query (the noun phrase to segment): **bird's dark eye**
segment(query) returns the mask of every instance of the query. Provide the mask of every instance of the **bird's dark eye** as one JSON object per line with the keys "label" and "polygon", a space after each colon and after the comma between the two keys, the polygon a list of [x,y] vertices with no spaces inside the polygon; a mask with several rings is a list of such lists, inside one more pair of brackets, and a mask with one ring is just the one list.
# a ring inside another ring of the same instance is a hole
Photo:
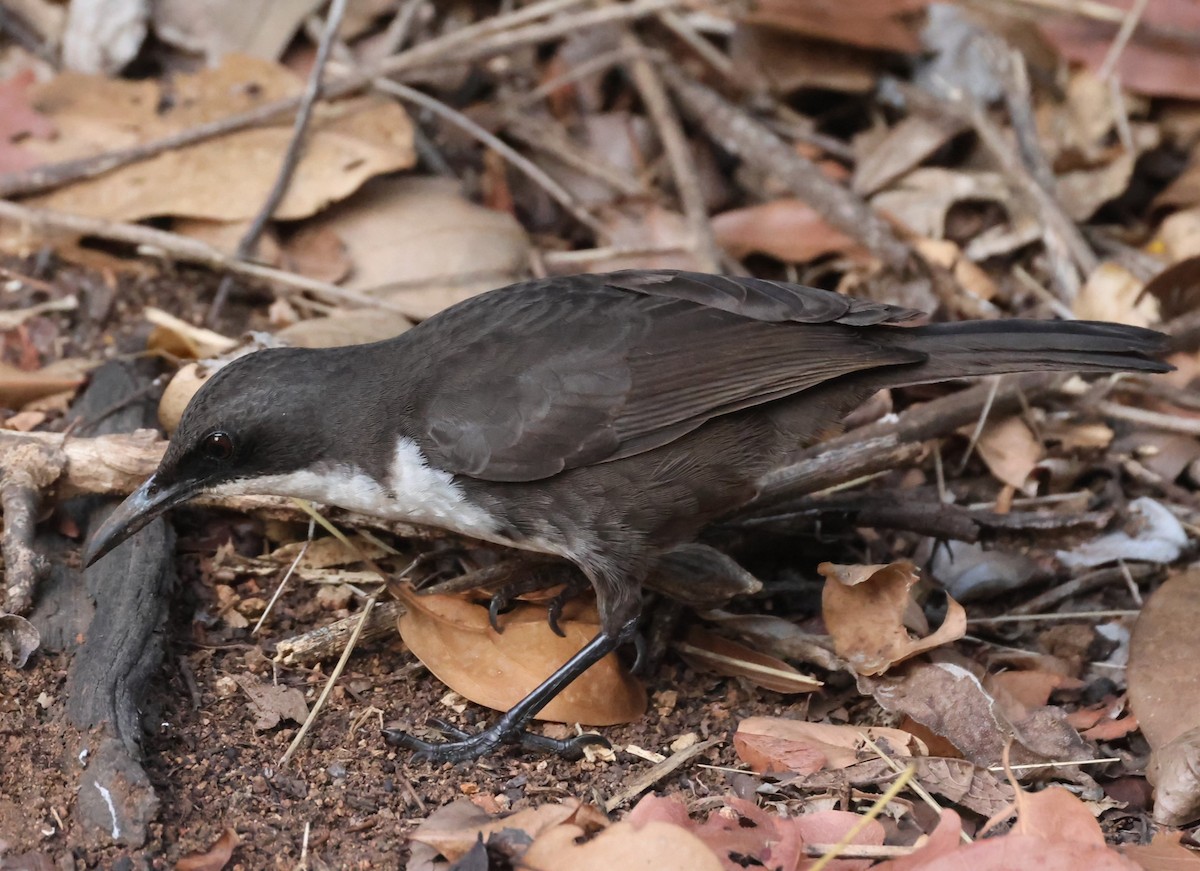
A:
{"label": "bird's dark eye", "polygon": [[234,447],[232,438],[226,432],[216,431],[205,436],[201,444],[201,449],[210,459],[221,461],[227,460],[233,455]]}

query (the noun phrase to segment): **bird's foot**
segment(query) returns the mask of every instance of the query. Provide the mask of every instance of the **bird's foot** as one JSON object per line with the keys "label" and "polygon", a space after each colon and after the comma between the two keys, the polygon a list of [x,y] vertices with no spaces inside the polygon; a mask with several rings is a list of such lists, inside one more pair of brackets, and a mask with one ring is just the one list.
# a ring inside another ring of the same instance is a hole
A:
{"label": "bird's foot", "polygon": [[415,758],[439,763],[470,761],[492,753],[503,744],[517,745],[526,750],[544,754],[554,754],[573,761],[582,757],[586,746],[593,745],[612,746],[602,735],[584,734],[568,739],[557,739],[535,734],[506,722],[505,716],[494,725],[476,734],[471,734],[438,719],[431,720],[432,724],[451,740],[440,743],[424,741],[398,729],[385,729],[383,733],[387,743],[414,751]]}
{"label": "bird's foot", "polygon": [[[513,584],[507,585],[496,592],[489,601],[488,609],[489,623],[497,633],[502,633],[503,629],[499,622],[499,617],[514,607],[516,598],[520,595],[544,587],[541,583],[532,582],[524,584]],[[573,575],[568,575],[564,588],[550,600],[547,606],[547,621],[552,631],[560,637],[566,637],[559,623],[566,604],[573,598],[589,586],[586,579]]]}

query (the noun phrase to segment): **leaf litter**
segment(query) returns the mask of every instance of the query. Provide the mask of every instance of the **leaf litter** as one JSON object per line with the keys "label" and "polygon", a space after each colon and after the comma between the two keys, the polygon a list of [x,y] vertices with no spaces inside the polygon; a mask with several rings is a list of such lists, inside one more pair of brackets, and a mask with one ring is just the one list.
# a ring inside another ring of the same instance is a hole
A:
{"label": "leaf litter", "polygon": [[[565,644],[545,624],[545,594],[534,595],[492,629],[477,598],[403,596],[402,635],[379,636],[349,661],[298,770],[274,767],[328,666],[273,663],[274,646],[329,621],[354,621],[370,572],[331,538],[317,538],[258,641],[247,634],[308,525],[293,514],[265,518],[197,512],[180,522],[187,609],[170,628],[182,647],[146,762],[169,805],[157,846],[186,868],[299,860],[396,865],[521,862],[527,867],[809,867],[842,839],[907,764],[918,786],[949,807],[934,815],[904,792],[823,868],[1080,867],[1180,867],[1196,861],[1185,836],[1146,836],[1142,818],[1183,826],[1197,816],[1186,575],[1176,569],[1192,557],[1196,485],[1193,380],[1199,372],[1193,295],[1200,116],[1175,43],[1156,34],[1189,23],[1179,3],[1146,3],[1122,48],[1116,37],[1126,10],[1099,4],[1032,24],[912,3],[840,11],[792,0],[742,15],[720,8],[659,14],[638,35],[694,82],[718,87],[734,108],[896,223],[924,263],[952,274],[959,294],[994,314],[1059,314],[1171,328],[1176,337],[1174,393],[1119,381],[1103,398],[1072,388],[981,419],[980,439],[961,457],[975,426],[927,447],[909,466],[851,486],[853,493],[987,519],[964,542],[818,513],[816,535],[797,532],[802,548],[719,529],[661,588],[713,611],[671,648],[658,672],[636,680],[611,660],[545,728],[564,738],[577,722],[625,722],[606,731],[625,752],[574,764],[501,757],[467,770],[436,770],[382,748],[373,730],[386,716],[417,725],[434,713],[465,729],[488,715],[446,695],[427,668],[466,697],[503,708],[596,630],[586,601],[567,606]],[[249,329],[276,328],[280,340],[311,347],[384,338],[471,294],[532,274],[700,263],[680,184],[698,185],[721,257],[754,274],[890,295],[865,234],[831,220],[832,205],[727,146],[712,117],[688,119],[697,179],[674,178],[653,122],[625,80],[617,24],[603,36],[584,29],[465,61],[452,55],[404,75],[542,162],[592,217],[583,223],[463,134],[380,96],[333,101],[318,110],[309,150],[259,254],[263,261],[376,297],[393,311],[347,310],[298,295],[247,299],[209,333],[200,328],[209,277],[90,238],[83,245],[5,224],[5,313],[0,340],[0,400],[8,433],[66,429],[65,406],[96,359],[146,349],[145,309],[166,311],[148,345],[162,357],[209,358]],[[248,36],[215,16],[208,32],[155,15],[161,76],[12,75],[4,81],[6,172],[114,151],[298,93],[311,52],[294,16],[271,21],[255,60],[224,51]],[[291,128],[287,116],[24,197],[26,203],[165,226],[230,251],[261,204]],[[104,865],[121,849],[82,840],[70,779],[32,760],[59,758],[75,738],[55,701],[71,656],[18,639],[17,657],[33,652],[0,706],[15,751],[0,791],[0,854],[60,855],[65,845]],[[964,81],[1021,149],[1027,170],[1086,235],[1093,259],[1075,257],[1076,292],[1064,293],[1051,225],[1009,168],[990,160],[966,116],[911,108],[885,94],[897,68],[884,51],[911,57],[913,84],[938,76]],[[343,30],[351,54],[441,39],[482,13],[380,1]],[[378,528],[400,555],[357,538],[363,556],[399,571],[419,556],[422,576],[447,577],[490,562],[486,550]],[[1024,84],[988,64],[992,27],[1036,74]],[[1155,797],[1119,810],[1103,791],[1146,787],[1139,762],[1149,744]],[[465,805],[436,846],[406,835]],[[654,791],[629,812],[596,810],[641,783]],[[1016,798],[1017,822],[964,847]],[[901,413],[946,390],[920,388],[889,397]],[[1002,760],[1010,745],[1014,777],[1043,791],[1027,795],[1005,781]],[[211,67],[197,74],[170,45],[205,54]],[[12,824],[31,807],[51,836]],[[1124,661],[1129,625],[1144,592],[1149,595]],[[58,512],[44,526],[79,535]],[[17,47],[7,70],[33,68]],[[544,102],[530,99],[530,83],[548,83]],[[518,101],[527,119],[492,110]],[[1023,607],[1070,589],[1043,610]],[[62,258],[24,260],[41,246]],[[1029,155],[1029,129],[1044,154]]]}

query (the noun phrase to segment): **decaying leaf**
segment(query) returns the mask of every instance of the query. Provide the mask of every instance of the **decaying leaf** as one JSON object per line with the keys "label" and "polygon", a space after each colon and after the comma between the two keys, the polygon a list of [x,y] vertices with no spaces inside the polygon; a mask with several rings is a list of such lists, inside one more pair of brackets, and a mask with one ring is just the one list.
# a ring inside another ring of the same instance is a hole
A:
{"label": "decaying leaf", "polygon": [[1146,602],[1133,629],[1127,675],[1130,705],[1153,752],[1147,775],[1156,788],[1155,819],[1167,825],[1181,825],[1200,817],[1200,710],[1200,675],[1194,665],[1200,655],[1200,642],[1194,630],[1200,620],[1200,571],[1191,570],[1169,578]]}
{"label": "decaying leaf", "polygon": [[778,657],[805,662],[831,671],[843,669],[844,665],[831,650],[832,643],[828,636],[811,634],[793,622],[776,616],[764,614],[736,614],[719,610],[711,610],[702,615],[705,619],[740,637],[764,652]]}
{"label": "decaying leaf", "polygon": [[545,804],[505,815],[490,815],[468,800],[461,800],[435,811],[420,824],[410,837],[413,841],[430,847],[448,860],[455,861],[466,855],[481,837],[486,843],[493,835],[507,831],[518,835],[525,844],[530,844],[547,832],[562,827],[569,829],[577,837],[594,833],[607,825],[607,820],[596,808],[572,798],[560,803]]}
{"label": "decaying leaf", "polygon": [[256,717],[254,728],[259,731],[272,729],[285,719],[302,724],[309,714],[303,691],[296,688],[265,683],[253,674],[246,673],[236,678],[238,684],[249,698]]}
{"label": "decaying leaf", "polygon": [[838,655],[849,662],[857,673],[865,675],[881,674],[897,663],[962,637],[966,630],[966,615],[961,605],[947,597],[947,617],[940,628],[925,638],[912,638],[905,627],[904,616],[909,607],[911,587],[918,581],[917,569],[912,563],[902,561],[888,565],[837,565],[823,562],[817,571],[826,578],[822,601],[822,612]]}
{"label": "decaying leaf", "polygon": [[723,871],[723,866],[714,853],[702,841],[682,827],[658,821],[650,821],[639,827],[627,822],[618,823],[605,829],[589,841],[580,842],[582,833],[577,827],[565,825],[551,829],[536,840],[524,854],[521,867],[536,871],[557,871],[568,868],[578,871],[610,871],[615,868],[653,868],[668,871],[688,869],[698,871]]}
{"label": "decaying leaf", "polygon": [[310,230],[331,229],[344,241],[353,270],[344,286],[371,294],[398,307],[408,316],[419,321],[446,307],[481,292],[510,283],[525,275],[530,247],[525,231],[511,215],[484,208],[463,197],[456,182],[436,177],[377,178],[351,199],[327,211],[308,224]]}
{"label": "decaying leaf", "polygon": [[21,616],[0,611],[0,659],[17,669],[23,668],[34,651],[38,649],[41,639],[40,634],[34,625]]}
{"label": "decaying leaf", "polygon": [[328,316],[303,320],[277,331],[275,336],[293,347],[321,348],[363,344],[391,338],[404,332],[412,326],[412,321],[398,313],[384,310],[357,309],[335,312]]}
{"label": "decaying leaf", "polygon": [[689,632],[686,641],[677,645],[677,649],[685,660],[695,668],[731,677],[741,677],[762,688],[781,693],[796,693],[811,692],[823,686],[823,682],[803,673],[781,660],[697,627],[693,627]]}
{"label": "decaying leaf", "polygon": [[1013,763],[1090,759],[1095,753],[1070,725],[1060,709],[1047,706],[1028,711],[1006,712],[999,700],[986,690],[976,675],[953,657],[938,653],[949,661],[906,663],[884,677],[858,679],[860,690],[871,694],[884,710],[905,714],[952,743],[967,759],[980,766],[999,765],[1006,744],[1013,738]]}
{"label": "decaying leaf", "polygon": [[155,326],[155,330],[147,340],[147,347],[151,350],[160,350],[183,359],[203,359],[226,353],[236,347],[239,341],[206,328],[194,325],[154,306],[147,306],[143,311],[144,318]]}
{"label": "decaying leaf", "polygon": [[[274,63],[231,54],[218,68],[178,77],[171,82],[169,98],[153,80],[132,81],[71,74],[61,75],[36,90],[35,105],[60,128],[54,142],[32,142],[26,147],[45,160],[73,159],[146,141],[299,92],[303,83],[293,73]],[[169,215],[228,221],[251,219],[262,206],[292,135],[291,122],[283,118],[279,123],[243,130],[176,149],[33,198],[31,203],[69,213],[123,220]],[[368,177],[410,167],[414,161],[411,124],[404,110],[392,99],[365,98],[330,105],[315,114],[300,164],[274,217],[289,220],[308,216],[357,190]]]}
{"label": "decaying leaf", "polygon": [[1119,848],[1123,854],[1132,859],[1145,871],[1197,871],[1200,867],[1200,855],[1184,846],[1180,842],[1185,833],[1180,831],[1159,831],[1154,833],[1151,844],[1123,844]]}
{"label": "decaying leaf", "polygon": [[235,829],[231,827],[226,829],[218,839],[204,852],[190,854],[181,858],[175,865],[176,871],[221,871],[228,863],[232,857],[233,851],[240,844],[240,839]]}
{"label": "decaying leaf", "polygon": [[712,227],[716,241],[734,258],[741,259],[752,253],[761,253],[787,262],[804,263],[829,253],[846,253],[861,257],[867,255],[855,241],[830,225],[806,203],[794,198],[785,198],[754,206],[731,210],[712,217]]}
{"label": "decaying leaf", "polygon": [[776,717],[751,717],[740,722],[733,739],[739,758],[757,772],[788,771],[805,774],[821,770],[845,768],[876,754],[867,746],[864,735],[880,745],[889,756],[926,755],[928,751],[919,739],[904,730],[882,727],[864,727],[819,723]]}
{"label": "decaying leaf", "polygon": [[1077,295],[1073,309],[1078,318],[1088,320],[1103,320],[1145,327],[1159,322],[1159,305],[1156,297],[1143,295],[1143,282],[1121,265],[1111,262],[1106,262],[1099,265],[1089,276]]}
{"label": "decaying leaf", "polygon": [[1044,448],[1041,442],[1020,416],[1012,416],[1001,420],[989,421],[977,441],[976,448],[980,456],[996,479],[1020,491],[1027,491],[1029,477],[1044,455]]}
{"label": "decaying leaf", "polygon": [[[405,643],[429,670],[449,687],[473,702],[498,710],[508,710],[592,639],[600,629],[594,609],[570,602],[559,625],[567,637],[558,637],[549,627],[544,606],[522,605],[503,617],[501,634],[490,627],[486,608],[451,595],[421,596],[402,586],[396,589],[408,612],[399,619],[399,631]],[[612,655],[599,662],[567,687],[537,715],[539,719],[588,725],[609,725],[634,720],[644,713],[647,701],[644,689]]]}
{"label": "decaying leaf", "polygon": [[0,360],[0,408],[18,409],[33,401],[78,388],[84,381],[88,372],[100,362],[74,359],[60,359],[38,370],[30,371],[23,370]]}

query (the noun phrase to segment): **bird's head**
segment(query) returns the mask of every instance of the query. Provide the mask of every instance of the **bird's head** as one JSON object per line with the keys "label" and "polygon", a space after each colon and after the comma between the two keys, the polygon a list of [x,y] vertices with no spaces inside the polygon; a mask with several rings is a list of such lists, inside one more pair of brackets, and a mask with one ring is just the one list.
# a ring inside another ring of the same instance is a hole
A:
{"label": "bird's head", "polygon": [[271,491],[259,486],[271,478],[293,472],[318,460],[322,449],[313,417],[319,414],[321,390],[302,375],[309,361],[297,359],[310,352],[294,349],[272,349],[245,356],[225,366],[208,380],[190,401],[155,473],[116,508],[91,538],[84,553],[85,566],[93,563],[167,510],[201,494],[232,494]]}

